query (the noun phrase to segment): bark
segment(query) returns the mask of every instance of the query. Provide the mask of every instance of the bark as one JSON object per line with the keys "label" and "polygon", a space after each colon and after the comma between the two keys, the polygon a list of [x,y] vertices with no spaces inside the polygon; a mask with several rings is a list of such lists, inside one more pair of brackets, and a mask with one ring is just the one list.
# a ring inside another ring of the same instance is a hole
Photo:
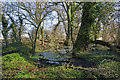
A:
{"label": "bark", "polygon": [[7,47],[8,43],[7,36],[7,32],[2,31],[2,35],[3,35],[6,47]]}
{"label": "bark", "polygon": [[4,16],[3,14],[2,19],[2,34],[7,48],[8,41],[7,38],[9,29],[8,26],[8,22]]}
{"label": "bark", "polygon": [[13,41],[16,42],[18,41],[17,37],[16,26],[13,22],[12,28],[13,32],[12,33],[13,37]]}
{"label": "bark", "polygon": [[41,26],[40,25],[38,32],[38,40],[41,40],[41,28],[40,30]]}
{"label": "bark", "polygon": [[27,33],[30,39],[32,44],[31,45],[33,50],[34,44],[33,37],[29,34],[31,33]]}
{"label": "bark", "polygon": [[22,45],[21,38],[21,32],[23,31],[21,31],[23,23],[23,20],[19,14],[19,2],[18,5],[18,15],[20,23],[19,32],[19,39],[20,47],[21,49],[21,43]]}
{"label": "bark", "polygon": [[16,51],[12,51],[4,53],[2,53],[2,56],[4,56],[8,54],[16,53],[20,51],[17,50]]}
{"label": "bark", "polygon": [[112,45],[108,42],[103,41],[99,40],[94,40],[96,41],[91,41],[91,43],[98,44],[108,47],[113,51],[111,52],[114,52],[120,56],[120,49],[113,45]]}
{"label": "bark", "polygon": [[[68,26],[67,33],[65,29],[66,34],[66,38],[65,45],[68,46],[69,46],[71,41],[72,41],[73,45],[75,41],[75,37],[74,39],[73,35],[74,37],[73,32],[75,29],[75,13],[81,3],[80,3],[77,5],[74,4],[78,2],[67,2],[69,3],[65,3],[66,5],[66,9],[65,7],[63,3],[62,2],[63,6],[63,7],[67,15],[67,20],[68,24],[67,24]],[[63,24],[64,24],[64,23],[63,22]]]}
{"label": "bark", "polygon": [[23,26],[20,26],[19,31],[19,42],[21,45],[21,27]]}
{"label": "bark", "polygon": [[40,26],[38,26],[35,33],[35,38],[32,46],[33,46],[32,50],[32,54],[36,53],[35,52],[36,44],[37,38],[39,27]]}
{"label": "bark", "polygon": [[69,47],[70,44],[70,35],[71,23],[70,17],[71,17],[70,7],[68,5],[67,7],[67,12],[68,24],[68,30],[67,41],[66,42]]}
{"label": "bark", "polygon": [[74,41],[75,39],[73,37],[73,32],[75,29],[75,11],[74,10],[75,4],[74,1],[71,5],[71,40],[74,45]]}
{"label": "bark", "polygon": [[117,45],[120,46],[120,26],[119,24],[118,29],[117,40]]}
{"label": "bark", "polygon": [[73,46],[73,54],[71,55],[75,56],[75,53],[81,51],[85,51],[88,46],[89,42],[89,33],[91,26],[94,21],[93,22],[94,18],[93,19],[92,14],[89,13],[89,11],[92,7],[94,4],[89,2],[85,3],[84,4],[83,9],[83,13],[82,17],[81,26],[79,30],[77,38],[74,45]]}
{"label": "bark", "polygon": [[10,16],[10,14],[7,14],[12,22],[11,26],[10,26],[12,30],[12,39],[13,37],[12,41],[15,42],[19,41],[18,40],[17,35],[17,31],[16,27],[18,27],[14,24],[16,24],[13,18],[13,17]]}
{"label": "bark", "polygon": [[44,44],[44,27],[42,25],[41,30],[42,41],[42,44]]}

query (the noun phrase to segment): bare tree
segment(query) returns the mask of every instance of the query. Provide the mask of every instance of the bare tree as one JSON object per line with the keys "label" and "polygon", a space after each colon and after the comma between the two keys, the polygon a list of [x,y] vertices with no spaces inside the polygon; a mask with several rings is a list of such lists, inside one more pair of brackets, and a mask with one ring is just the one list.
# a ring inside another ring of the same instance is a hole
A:
{"label": "bare tree", "polygon": [[[32,48],[32,52],[34,55],[36,46],[36,42],[38,35],[39,29],[41,28],[41,24],[44,20],[46,16],[54,10],[51,6],[53,5],[48,2],[24,2],[26,3],[22,2],[19,2],[19,8],[25,11],[22,12],[22,15],[24,15],[25,19],[32,25],[35,27],[35,37],[34,35],[32,46],[33,44]],[[18,6],[16,5],[12,4],[14,5],[12,6]]]}

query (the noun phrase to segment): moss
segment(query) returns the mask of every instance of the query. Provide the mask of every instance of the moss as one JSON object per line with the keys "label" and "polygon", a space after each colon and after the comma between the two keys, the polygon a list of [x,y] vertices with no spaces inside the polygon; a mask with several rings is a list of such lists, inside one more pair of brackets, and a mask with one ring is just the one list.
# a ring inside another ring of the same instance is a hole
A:
{"label": "moss", "polygon": [[106,78],[116,78],[120,77],[120,70],[119,72],[120,68],[120,61],[119,63],[120,59],[119,56],[115,55],[113,54],[115,53],[103,52],[98,52],[100,51],[96,52],[90,53],[77,54],[79,58],[83,58],[87,60],[95,63],[96,64],[96,68],[95,69],[97,70],[94,70],[94,67],[92,71],[96,73],[104,75]]}
{"label": "moss", "polygon": [[15,76],[18,72],[19,71],[20,71],[27,72],[25,71],[29,72],[29,70],[37,68],[37,67],[30,63],[22,56],[18,53],[12,53],[14,54],[10,54],[3,56],[2,61],[2,65],[3,69],[2,67],[3,71],[3,77],[6,77],[7,74],[7,77],[10,77],[14,72]]}
{"label": "moss", "polygon": [[77,70],[69,68],[66,69],[64,66],[60,66],[56,67],[55,66],[51,67],[50,66],[46,66],[46,68],[38,68],[31,63],[30,63],[27,61],[25,60],[27,59],[26,56],[18,53],[12,53],[14,54],[10,54],[3,56],[3,60],[1,61],[3,61],[2,66],[3,64],[3,78],[61,78],[59,77],[64,78],[73,78],[80,77],[78,78],[84,77],[84,73],[80,70]]}
{"label": "moss", "polygon": [[[7,54],[9,55],[2,56],[2,64],[3,74],[2,72],[3,78],[61,78],[65,79],[72,78],[95,78],[99,77],[100,78],[102,73],[102,76],[103,74],[105,78],[115,78],[119,77],[120,73],[119,70],[120,66],[120,62],[118,61],[117,61],[110,59],[106,59],[103,57],[110,57],[112,55],[112,57],[117,57],[112,54],[111,55],[107,55],[105,54],[104,56],[99,54],[99,53],[94,54],[92,53],[88,54],[90,53],[80,54],[79,57],[82,56],[82,58],[83,58],[93,61],[97,63],[97,67],[95,68],[87,68],[79,69],[71,68],[67,68],[64,66],[46,66],[39,68],[32,63],[32,62],[36,61],[34,59],[34,57],[30,58],[27,56],[23,54],[15,53],[11,53],[13,54]],[[94,72],[94,74],[92,73],[90,72]],[[72,66],[74,66],[73,64]]]}

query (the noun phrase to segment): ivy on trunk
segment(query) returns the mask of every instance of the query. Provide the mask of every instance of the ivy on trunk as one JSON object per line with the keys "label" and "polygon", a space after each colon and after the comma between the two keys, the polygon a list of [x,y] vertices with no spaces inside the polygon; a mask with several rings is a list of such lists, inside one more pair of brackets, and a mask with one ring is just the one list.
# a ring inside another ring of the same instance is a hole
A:
{"label": "ivy on trunk", "polygon": [[90,11],[92,8],[94,4],[95,3],[88,2],[86,3],[84,3],[83,9],[83,13],[82,17],[81,26],[79,30],[77,38],[74,45],[73,44],[73,55],[72,53],[73,57],[75,54],[74,53],[77,52],[81,51],[85,51],[88,46],[89,42],[89,33],[92,23],[94,22],[94,18],[93,17],[91,12],[90,14]]}

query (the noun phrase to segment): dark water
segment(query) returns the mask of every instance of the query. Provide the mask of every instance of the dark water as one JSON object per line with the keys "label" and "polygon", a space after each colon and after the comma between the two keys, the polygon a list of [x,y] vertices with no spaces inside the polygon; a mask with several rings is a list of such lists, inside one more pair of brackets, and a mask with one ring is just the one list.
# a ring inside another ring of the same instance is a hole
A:
{"label": "dark water", "polygon": [[60,66],[65,64],[66,66],[66,63],[70,65],[70,66],[74,65],[76,67],[80,66],[83,67],[96,67],[96,64],[95,63],[83,58],[78,58],[80,59],[76,58],[72,58],[71,56],[72,50],[71,52],[72,48],[73,47],[67,47],[63,49],[58,49],[57,52],[53,52],[49,51],[45,52],[36,53],[36,55],[35,55],[38,60],[39,63],[50,65],[55,65]]}
{"label": "dark water", "polygon": [[37,57],[39,62],[47,64],[52,64],[59,65],[63,65],[65,63],[69,62],[69,59],[67,58],[66,57],[70,55],[71,55],[71,53],[72,47],[67,47],[63,49],[59,49],[58,48],[57,53],[49,51],[48,52],[44,52],[36,53],[35,57],[36,56],[39,56]]}

